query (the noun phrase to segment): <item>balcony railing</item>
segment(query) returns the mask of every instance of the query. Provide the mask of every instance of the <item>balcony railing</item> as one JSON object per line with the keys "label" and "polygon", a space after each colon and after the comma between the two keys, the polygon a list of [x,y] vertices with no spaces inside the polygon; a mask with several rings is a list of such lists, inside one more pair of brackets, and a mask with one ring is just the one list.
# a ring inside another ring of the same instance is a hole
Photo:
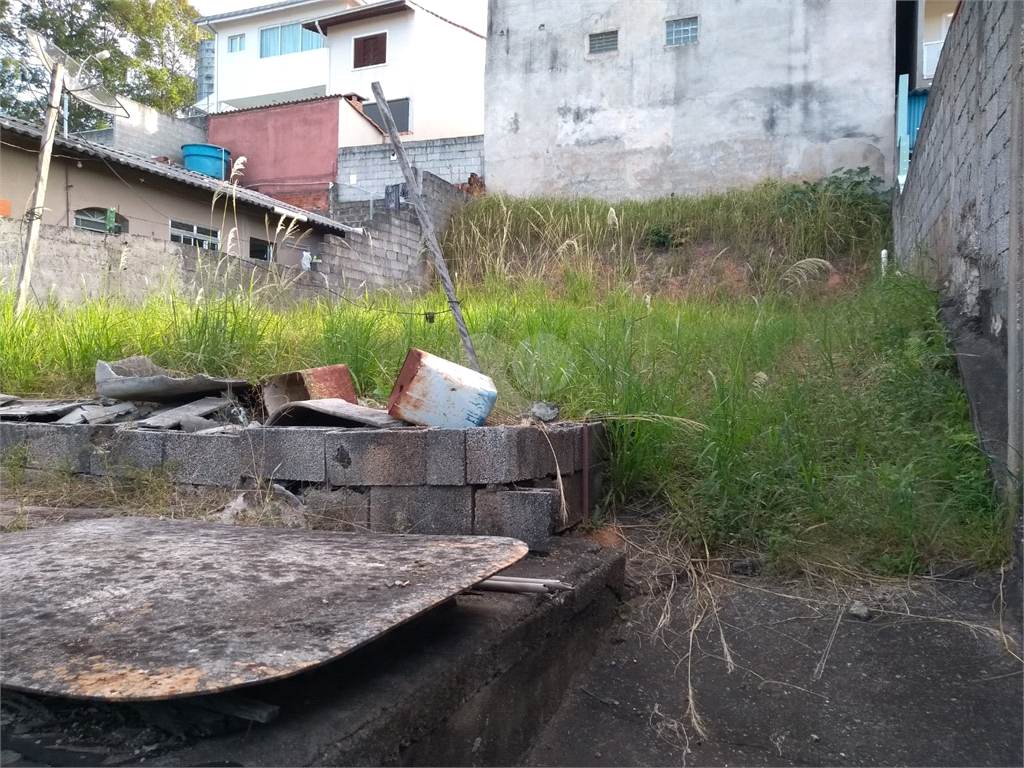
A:
{"label": "balcony railing", "polygon": [[934,77],[944,42],[944,39],[936,41],[923,43],[923,79],[931,79]]}

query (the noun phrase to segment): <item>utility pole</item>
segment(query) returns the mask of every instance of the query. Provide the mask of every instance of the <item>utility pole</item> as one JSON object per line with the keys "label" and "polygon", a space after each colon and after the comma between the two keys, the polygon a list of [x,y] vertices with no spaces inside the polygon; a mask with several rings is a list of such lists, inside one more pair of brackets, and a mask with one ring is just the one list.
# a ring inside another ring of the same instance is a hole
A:
{"label": "utility pole", "polygon": [[393,117],[379,82],[372,82],[371,88],[381,115],[384,121],[404,176],[411,200],[420,222],[422,230],[433,256],[436,269],[447,296],[470,366],[473,370],[480,371],[474,347],[464,320],[459,302],[438,242],[435,230],[423,199],[421,190],[403,146]]}
{"label": "utility pole", "polygon": [[32,268],[40,232],[42,211],[44,205],[50,162],[60,108],[60,99],[64,74],[64,64],[55,61],[52,69],[51,86],[37,167],[36,181],[30,205],[27,211],[28,225],[24,246],[23,258],[18,272],[16,295],[16,314],[20,315],[24,312],[30,288]]}

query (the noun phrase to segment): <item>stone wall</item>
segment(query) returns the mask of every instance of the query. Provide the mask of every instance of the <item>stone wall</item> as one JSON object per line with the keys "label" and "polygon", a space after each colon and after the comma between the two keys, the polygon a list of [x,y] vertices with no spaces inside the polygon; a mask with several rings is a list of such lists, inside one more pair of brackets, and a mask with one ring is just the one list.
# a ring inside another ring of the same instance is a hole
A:
{"label": "stone wall", "polygon": [[535,551],[547,551],[549,536],[583,521],[601,498],[605,432],[601,423],[476,428],[465,430],[410,428],[388,429],[340,429],[328,427],[254,427],[213,434],[108,426],[66,425],[1,421],[0,426],[0,457],[15,452],[28,470],[60,470],[99,477],[119,476],[145,470],[163,470],[173,482],[188,485],[242,488],[272,481],[288,485],[302,496],[310,519],[341,529],[393,533],[508,536],[525,541]]}
{"label": "stone wall", "polygon": [[[371,195],[377,198],[383,198],[385,187],[403,182],[401,169],[390,144],[378,144],[368,146],[344,147],[339,150],[336,197],[340,202],[361,201]],[[412,165],[454,185],[467,182],[471,172],[483,177],[483,136],[464,137],[402,142]],[[356,178],[354,184],[350,181],[353,174]]]}
{"label": "stone wall", "polygon": [[896,204],[894,220],[897,258],[905,265],[943,284],[958,313],[971,318],[976,329],[1005,350],[1007,341],[1009,232],[1011,183],[1021,183],[1022,169],[1011,167],[1011,106],[1014,95],[1014,77],[1020,78],[1021,15],[1019,2],[963,3],[946,37],[906,180]]}

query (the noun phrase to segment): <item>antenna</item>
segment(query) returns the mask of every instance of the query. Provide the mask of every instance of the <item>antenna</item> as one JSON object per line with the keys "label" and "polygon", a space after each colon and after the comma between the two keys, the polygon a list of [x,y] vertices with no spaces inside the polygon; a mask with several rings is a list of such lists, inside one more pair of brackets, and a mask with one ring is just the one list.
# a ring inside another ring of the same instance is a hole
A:
{"label": "antenna", "polygon": [[100,85],[98,76],[92,80],[88,79],[86,66],[90,59],[105,60],[110,54],[105,50],[89,56],[83,62],[79,62],[54,44],[33,30],[26,30],[27,39],[38,58],[51,71],[51,83],[32,199],[27,214],[29,218],[22,261],[19,270],[16,293],[16,314],[20,315],[25,309],[30,288],[32,267],[39,238],[42,208],[44,203],[50,162],[61,96],[63,91],[105,113],[128,118],[130,114],[117,98]]}

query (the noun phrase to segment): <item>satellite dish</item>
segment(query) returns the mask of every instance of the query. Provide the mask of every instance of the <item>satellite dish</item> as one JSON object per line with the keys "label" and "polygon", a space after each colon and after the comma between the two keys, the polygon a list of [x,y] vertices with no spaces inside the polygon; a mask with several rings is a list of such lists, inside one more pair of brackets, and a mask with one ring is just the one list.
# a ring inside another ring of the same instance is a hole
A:
{"label": "satellite dish", "polygon": [[[81,63],[43,36],[32,30],[26,30],[28,41],[37,56],[48,70],[52,70],[55,63],[59,63],[64,67],[63,87],[73,97],[105,113],[127,118],[131,115],[115,96],[101,86],[97,78],[90,81],[85,66],[91,56]],[[95,55],[100,60],[107,59],[107,56]]]}

